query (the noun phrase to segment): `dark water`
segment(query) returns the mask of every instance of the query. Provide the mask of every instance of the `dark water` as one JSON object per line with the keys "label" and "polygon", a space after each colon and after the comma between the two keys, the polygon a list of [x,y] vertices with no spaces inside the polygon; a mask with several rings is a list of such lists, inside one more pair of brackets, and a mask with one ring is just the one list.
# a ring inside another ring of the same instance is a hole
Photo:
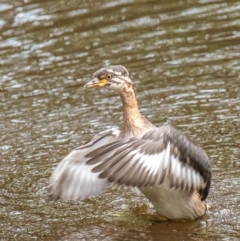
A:
{"label": "dark water", "polygon": [[[27,0],[23,1],[11,0],[0,3],[0,177],[0,240],[240,240],[240,2],[227,0],[171,1],[149,1],[145,0],[115,1],[54,0],[50,1]],[[129,71],[137,89],[139,104],[142,113],[148,117],[154,124],[170,123],[196,139],[204,147],[212,161],[213,175],[213,182],[208,201],[210,207],[206,216],[200,220],[192,222],[160,222],[147,200],[128,191],[120,190],[109,190],[96,198],[80,202],[68,202],[50,203],[46,200],[48,180],[53,168],[64,156],[91,136],[114,125],[118,125],[122,117],[120,100],[111,92],[104,90],[84,91],[82,87],[95,71],[105,64],[124,64]]]}

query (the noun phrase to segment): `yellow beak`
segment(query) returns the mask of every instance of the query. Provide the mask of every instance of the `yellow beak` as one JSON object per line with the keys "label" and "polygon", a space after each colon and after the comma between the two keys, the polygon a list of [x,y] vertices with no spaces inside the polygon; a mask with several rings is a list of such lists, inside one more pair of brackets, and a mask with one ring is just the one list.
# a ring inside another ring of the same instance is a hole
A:
{"label": "yellow beak", "polygon": [[93,79],[86,84],[85,85],[84,87],[87,88],[101,87],[106,86],[104,85],[108,82],[107,81],[106,79],[99,80],[98,78],[95,78]]}

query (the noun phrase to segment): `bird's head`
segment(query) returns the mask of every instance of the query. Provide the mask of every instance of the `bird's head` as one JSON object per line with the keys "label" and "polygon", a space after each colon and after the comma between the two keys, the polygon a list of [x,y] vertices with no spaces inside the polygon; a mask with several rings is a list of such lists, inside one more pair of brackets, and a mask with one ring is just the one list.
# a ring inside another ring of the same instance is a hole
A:
{"label": "bird's head", "polygon": [[124,66],[120,65],[111,65],[102,68],[94,73],[93,78],[93,79],[84,86],[85,88],[104,87],[104,86],[114,91],[119,94],[124,91],[124,89],[131,87],[133,86],[131,79],[129,78],[129,74],[127,70]]}

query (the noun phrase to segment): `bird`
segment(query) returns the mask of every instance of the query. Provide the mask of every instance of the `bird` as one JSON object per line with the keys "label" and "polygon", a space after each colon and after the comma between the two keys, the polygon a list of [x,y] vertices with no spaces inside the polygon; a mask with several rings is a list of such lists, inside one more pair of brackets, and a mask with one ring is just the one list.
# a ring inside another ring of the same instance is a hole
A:
{"label": "bird", "polygon": [[120,128],[110,128],[95,135],[84,144],[71,152],[57,165],[50,178],[49,183],[49,199],[54,201],[61,200],[83,200],[100,194],[107,188],[113,185],[137,188],[152,204],[155,209],[157,214],[168,219],[184,219],[195,220],[204,216],[207,210],[207,206],[206,199],[210,190],[212,174],[210,160],[206,153],[198,143],[171,125],[167,124],[163,124],[158,127],[152,124],[139,110],[134,86],[127,69],[121,65],[109,65],[102,68],[95,72],[92,80],[87,83],[83,88],[88,89],[104,88],[114,91],[121,98],[123,113],[123,120]]}

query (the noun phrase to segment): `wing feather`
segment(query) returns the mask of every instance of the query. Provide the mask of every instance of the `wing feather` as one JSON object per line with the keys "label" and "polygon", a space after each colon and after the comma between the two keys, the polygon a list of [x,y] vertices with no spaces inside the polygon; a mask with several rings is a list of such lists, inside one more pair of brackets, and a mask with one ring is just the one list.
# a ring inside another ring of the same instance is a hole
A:
{"label": "wing feather", "polygon": [[[178,188],[188,191],[196,190],[200,192],[204,201],[208,193],[211,180],[211,171],[209,159],[204,151],[194,142],[171,126],[165,126],[149,131],[141,138],[123,139],[110,144],[96,150],[88,154],[87,157],[91,157],[87,163],[96,165],[93,171],[98,171],[101,178],[109,178],[107,181],[131,186],[141,188],[162,184],[167,178],[170,178],[171,187]],[[104,158],[106,154],[109,158]]]}
{"label": "wing feather", "polygon": [[[107,168],[109,167],[105,165],[104,168],[99,177],[101,178],[105,178],[110,177],[115,173],[120,173],[117,175],[121,176],[125,174],[131,166],[130,163],[129,163],[132,158],[136,152],[131,153],[131,150],[127,149],[122,153],[120,153],[116,156],[114,156],[114,162],[111,162],[111,168]],[[124,173],[122,175],[122,169]],[[122,161],[119,161],[120,160]]]}
{"label": "wing feather", "polygon": [[[96,164],[90,165],[92,166],[86,164],[90,157],[84,157],[90,152],[92,152],[100,147],[113,142],[115,147],[122,146],[118,143],[114,143],[118,138],[120,131],[114,128],[100,133],[92,138],[85,144],[78,148],[73,151],[61,161],[52,174],[50,178],[49,185],[49,199],[54,200],[62,199],[64,200],[77,199],[81,200],[87,197],[90,197],[98,194],[108,187],[110,184],[107,179],[99,179],[98,177],[99,173],[94,173],[90,170],[95,167]],[[110,153],[104,154],[101,154],[106,156]],[[97,161],[97,165],[100,163]]]}
{"label": "wing feather", "polygon": [[211,169],[209,160],[205,152],[194,142],[171,126],[163,126],[159,128],[149,131],[141,138],[126,138],[119,140],[119,130],[111,129],[100,133],[92,138],[85,144],[73,151],[67,156],[62,161],[57,167],[50,178],[49,193],[49,197],[54,200],[60,199],[82,199],[96,195],[109,186],[111,182],[118,184],[141,188],[146,188],[150,186],[160,185],[168,178],[170,178],[170,188],[180,189],[188,192],[198,190],[203,200],[207,197],[211,181]]}

